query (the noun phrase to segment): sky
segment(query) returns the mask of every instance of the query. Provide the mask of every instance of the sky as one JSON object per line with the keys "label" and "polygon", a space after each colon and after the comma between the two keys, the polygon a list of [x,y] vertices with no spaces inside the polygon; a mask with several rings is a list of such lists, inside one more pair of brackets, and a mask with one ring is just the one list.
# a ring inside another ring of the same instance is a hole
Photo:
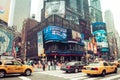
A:
{"label": "sky", "polygon": [[[120,28],[120,8],[119,10],[120,4],[120,0],[101,0],[101,7],[103,12],[104,13],[105,10],[111,10],[113,14],[114,19],[115,27],[119,34],[120,36],[120,30],[119,32]],[[43,7],[43,0],[32,0],[32,9],[31,14],[36,14],[37,19],[39,22],[40,20],[41,15],[39,12],[40,8],[41,10]],[[40,15],[38,15],[37,16],[38,12]],[[104,18],[104,14],[103,13],[103,15]],[[38,6],[39,5],[41,6]],[[38,9],[39,7],[39,10]]]}
{"label": "sky", "polygon": [[113,14],[115,27],[119,34],[120,36],[120,30],[119,32],[120,28],[120,8],[119,10],[120,4],[120,0],[101,0],[101,7],[104,14],[105,9],[106,10],[111,10]]}

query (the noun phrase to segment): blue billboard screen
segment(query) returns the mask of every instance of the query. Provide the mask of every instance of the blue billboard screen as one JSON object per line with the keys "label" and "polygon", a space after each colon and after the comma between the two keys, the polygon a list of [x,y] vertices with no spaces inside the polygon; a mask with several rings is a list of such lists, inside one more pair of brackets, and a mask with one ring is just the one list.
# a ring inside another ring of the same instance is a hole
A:
{"label": "blue billboard screen", "polygon": [[[103,22],[95,22],[97,23],[93,23],[92,26],[93,36],[94,34],[97,44],[98,47],[101,48],[101,52],[103,50],[104,52],[105,49],[103,48],[108,48],[108,42],[107,37],[106,24]],[[108,51],[108,50],[109,49],[105,50]]]}
{"label": "blue billboard screen", "polygon": [[65,41],[67,38],[67,29],[62,28],[57,26],[49,26],[45,28],[44,31],[44,37],[45,41],[53,40],[56,41]]}

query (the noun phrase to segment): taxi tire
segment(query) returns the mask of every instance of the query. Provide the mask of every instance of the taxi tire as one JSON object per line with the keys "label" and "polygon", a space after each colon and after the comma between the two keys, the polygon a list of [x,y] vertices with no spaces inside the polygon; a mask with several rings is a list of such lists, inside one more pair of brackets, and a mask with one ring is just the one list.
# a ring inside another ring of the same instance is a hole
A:
{"label": "taxi tire", "polygon": [[115,68],[114,73],[117,73],[117,68]]}
{"label": "taxi tire", "polygon": [[87,76],[92,76],[89,74],[87,74]]}
{"label": "taxi tire", "polygon": [[27,76],[30,76],[31,74],[31,70],[29,69],[27,69],[24,74]]}
{"label": "taxi tire", "polygon": [[120,67],[119,63],[117,66],[118,67]]}
{"label": "taxi tire", "polygon": [[5,76],[5,71],[0,71],[0,78],[6,77]]}
{"label": "taxi tire", "polygon": [[106,74],[106,71],[104,69],[101,74],[103,76],[107,75]]}

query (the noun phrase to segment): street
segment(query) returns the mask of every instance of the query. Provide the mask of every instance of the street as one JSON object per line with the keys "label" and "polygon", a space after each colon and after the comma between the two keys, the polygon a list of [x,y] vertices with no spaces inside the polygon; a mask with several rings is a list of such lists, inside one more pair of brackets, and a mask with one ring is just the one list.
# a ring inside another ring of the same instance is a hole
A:
{"label": "street", "polygon": [[118,73],[116,74],[114,73],[108,74],[104,77],[100,76],[90,76],[90,77],[85,74],[80,72],[78,73],[65,73],[64,71],[58,70],[60,69],[55,70],[47,71],[49,70],[43,71],[40,69],[36,69],[34,73],[30,76],[26,76],[16,75],[12,75],[11,77],[11,75],[1,79],[0,80],[120,80],[120,68],[118,68]]}

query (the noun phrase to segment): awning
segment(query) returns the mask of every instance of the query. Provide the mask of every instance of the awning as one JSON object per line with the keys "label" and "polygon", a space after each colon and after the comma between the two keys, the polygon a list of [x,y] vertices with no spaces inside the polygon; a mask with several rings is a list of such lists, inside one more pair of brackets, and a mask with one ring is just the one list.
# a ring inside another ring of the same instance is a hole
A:
{"label": "awning", "polygon": [[74,41],[73,40],[65,41],[53,40],[47,40],[49,41],[45,41],[45,43],[55,42],[66,43],[66,44],[70,43],[77,44],[81,46],[82,46],[86,45],[82,42]]}
{"label": "awning", "polygon": [[101,52],[109,52],[109,49],[107,48],[103,48],[102,47]]}
{"label": "awning", "polygon": [[76,41],[61,41],[61,43],[70,43],[77,44],[82,46],[86,45],[85,44],[81,42],[82,43],[80,43]]}

